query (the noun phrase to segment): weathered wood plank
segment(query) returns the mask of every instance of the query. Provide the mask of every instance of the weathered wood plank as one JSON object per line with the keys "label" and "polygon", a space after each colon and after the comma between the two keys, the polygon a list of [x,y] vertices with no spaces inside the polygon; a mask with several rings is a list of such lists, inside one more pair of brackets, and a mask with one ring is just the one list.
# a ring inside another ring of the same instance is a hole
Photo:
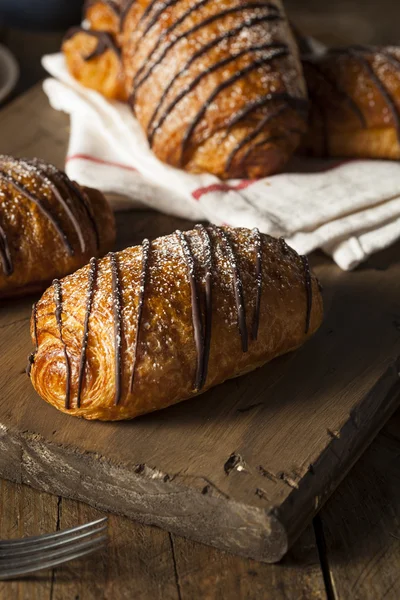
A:
{"label": "weathered wood plank", "polygon": [[[9,539],[34,535],[42,533],[55,531],[57,526],[57,507],[58,501],[57,497],[44,494],[27,487],[0,480],[0,539]],[[52,573],[50,569],[41,574],[25,580],[13,581],[0,581],[0,598],[6,600],[51,600],[52,586]]]}
{"label": "weathered wood plank", "polygon": [[205,600],[226,600],[236,598],[251,600],[295,600],[324,600],[326,596],[318,555],[313,528],[309,526],[280,565],[268,565],[228,554],[171,534],[176,567],[177,579],[182,600],[200,599]]}
{"label": "weathered wood plank", "polygon": [[325,552],[327,570],[337,600],[346,600],[350,598],[357,600],[397,600],[400,596],[400,574],[399,567],[400,545],[400,411],[391,420],[357,464],[321,512],[321,520],[322,530],[319,537],[324,536],[326,545]]}
{"label": "weathered wood plank", "polygon": [[[102,552],[85,559],[72,562],[57,569],[55,573],[53,595],[52,600],[67,600],[78,597],[83,600],[121,600],[134,598],[143,599],[178,600],[178,596],[172,552],[168,533],[153,527],[144,526],[124,518],[109,515],[109,532],[110,540],[107,548]],[[87,505],[78,503],[72,500],[62,499],[60,507],[60,525],[61,529],[103,517],[103,513]]]}

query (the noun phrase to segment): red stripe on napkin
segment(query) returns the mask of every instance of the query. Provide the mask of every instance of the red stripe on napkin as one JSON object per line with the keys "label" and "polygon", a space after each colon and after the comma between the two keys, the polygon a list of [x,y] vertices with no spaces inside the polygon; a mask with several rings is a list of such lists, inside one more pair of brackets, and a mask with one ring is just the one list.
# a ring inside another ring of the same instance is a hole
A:
{"label": "red stripe on napkin", "polygon": [[85,160],[99,164],[118,168],[134,172],[138,172],[136,168],[116,162],[108,161],[98,158],[85,154],[74,154],[66,158],[66,163],[75,160]]}
{"label": "red stripe on napkin", "polygon": [[216,183],[206,187],[200,188],[192,192],[192,196],[195,200],[199,200],[203,195],[213,192],[218,191],[224,192],[233,191],[238,191],[247,188],[258,181],[253,179],[251,180],[242,180],[237,184],[233,186],[228,184],[222,184]]}

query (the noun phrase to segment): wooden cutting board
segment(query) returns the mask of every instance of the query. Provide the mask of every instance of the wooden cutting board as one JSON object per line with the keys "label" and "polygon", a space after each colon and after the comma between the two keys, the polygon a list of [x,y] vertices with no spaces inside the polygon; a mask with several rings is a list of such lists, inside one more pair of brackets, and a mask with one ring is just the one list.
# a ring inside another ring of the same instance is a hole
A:
{"label": "wooden cutting board", "polygon": [[[280,559],[400,403],[400,245],[380,254],[354,273],[342,272],[320,253],[311,258],[324,289],[326,320],[317,335],[303,348],[239,379],[233,380],[195,399],[130,422],[112,424],[81,421],[58,412],[38,398],[24,372],[27,356],[31,349],[28,322],[33,297],[0,304],[0,476],[58,494],[72,497],[223,549],[271,563]],[[38,87],[0,113],[0,152],[42,157],[62,165],[65,155],[68,122],[65,116],[51,110]],[[191,223],[145,211],[126,213],[118,217],[119,233],[118,248],[140,242],[144,236],[152,237],[190,227]]]}

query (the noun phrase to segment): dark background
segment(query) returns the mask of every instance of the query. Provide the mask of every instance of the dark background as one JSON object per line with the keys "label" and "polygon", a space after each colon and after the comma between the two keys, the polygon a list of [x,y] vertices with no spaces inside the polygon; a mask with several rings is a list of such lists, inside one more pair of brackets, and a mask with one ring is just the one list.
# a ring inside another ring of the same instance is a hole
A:
{"label": "dark background", "polygon": [[[313,35],[329,45],[336,45],[353,43],[370,44],[400,43],[400,0],[286,0],[285,5],[290,18],[300,30],[309,35]],[[17,4],[28,0],[0,0],[0,41],[9,46],[18,59],[21,70],[21,78],[15,91],[14,96],[22,92],[46,75],[40,65],[40,58],[44,53],[54,52],[59,49],[62,37],[62,31],[50,31],[44,32],[20,30],[11,27],[6,23],[4,6],[9,2]],[[41,0],[48,3],[52,4],[57,0]],[[32,3],[39,0],[29,0]]]}

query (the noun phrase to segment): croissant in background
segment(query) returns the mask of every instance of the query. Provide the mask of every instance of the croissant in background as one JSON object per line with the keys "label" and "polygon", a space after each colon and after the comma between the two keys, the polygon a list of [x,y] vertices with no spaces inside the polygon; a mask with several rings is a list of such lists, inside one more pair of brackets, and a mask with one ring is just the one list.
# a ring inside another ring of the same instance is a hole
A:
{"label": "croissant in background", "polygon": [[[306,90],[296,46],[281,2],[230,0],[215,2],[211,0],[174,0],[133,2],[129,0],[95,0],[86,4],[84,25],[92,31],[75,33],[64,42],[63,49],[70,72],[84,85],[94,89],[113,99],[129,99],[136,116],[146,132],[151,147],[160,160],[195,173],[210,172],[222,178],[250,178],[264,176],[281,170],[298,145],[306,127],[307,109]],[[118,52],[112,53],[110,39],[122,52],[122,67],[118,60]],[[108,36],[99,38],[96,46],[94,30]]]}
{"label": "croissant in background", "polygon": [[84,86],[95,90],[111,100],[117,100],[126,102],[128,98],[121,58],[121,52],[113,35],[104,31],[88,30],[81,27],[74,27],[68,31],[63,41],[62,48],[69,71]]}
{"label": "croissant in background", "polygon": [[100,192],[87,188],[82,188],[55,167],[37,160],[18,159],[7,156],[0,156],[0,297],[14,296],[44,289],[54,277],[62,277],[87,263],[91,256],[100,256],[110,249],[115,239],[115,224],[113,214],[106,200]]}
{"label": "croissant in background", "polygon": [[319,57],[307,57],[302,60],[311,103],[309,130],[304,139],[302,150],[311,155],[318,156],[400,159],[400,48],[391,46],[381,48],[361,46],[352,46],[347,48],[334,49]]}
{"label": "croissant in background", "polygon": [[320,325],[322,318],[322,299],[317,279],[311,274],[307,258],[296,254],[283,240],[276,240],[255,230],[200,225],[186,233],[179,232],[109,255],[99,261],[92,259],[89,265],[60,281],[56,280],[34,307],[31,324],[31,331],[35,352],[31,359],[31,381],[42,398],[63,412],[89,419],[114,420],[127,419],[171,405],[200,393],[226,380],[252,370],[277,356],[299,347]]}
{"label": "croissant in background", "polygon": [[265,176],[282,169],[299,142],[306,126],[306,92],[296,45],[281,2],[226,0],[215,2],[208,0],[187,0],[158,2],[149,0],[138,3],[133,2],[126,8],[122,26],[123,36],[122,49],[123,61],[131,103],[137,118],[143,127],[154,152],[162,161],[195,173],[210,172],[222,178],[251,178]]}

